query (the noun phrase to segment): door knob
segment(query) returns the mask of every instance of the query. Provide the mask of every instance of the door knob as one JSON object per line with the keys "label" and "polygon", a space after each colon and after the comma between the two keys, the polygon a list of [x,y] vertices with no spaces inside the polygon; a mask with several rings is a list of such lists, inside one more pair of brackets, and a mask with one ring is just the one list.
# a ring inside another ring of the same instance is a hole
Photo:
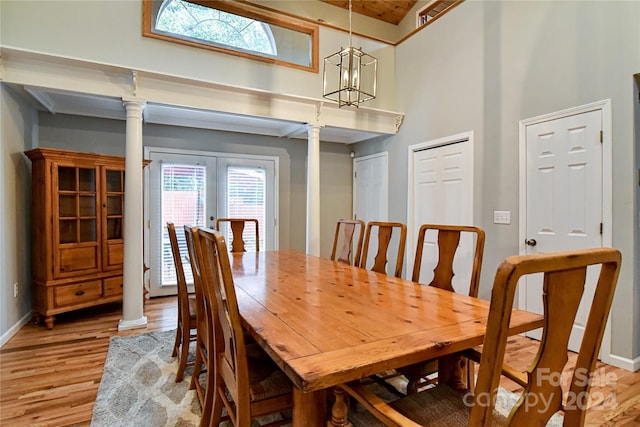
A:
{"label": "door knob", "polygon": [[535,239],[529,239],[525,241],[525,244],[531,246],[536,246],[537,242]]}

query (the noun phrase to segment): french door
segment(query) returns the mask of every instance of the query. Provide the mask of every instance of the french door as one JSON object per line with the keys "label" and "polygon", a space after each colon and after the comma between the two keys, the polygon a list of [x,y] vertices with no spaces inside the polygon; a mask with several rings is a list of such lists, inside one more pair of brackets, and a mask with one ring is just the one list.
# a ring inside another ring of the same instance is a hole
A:
{"label": "french door", "polygon": [[[175,223],[187,283],[191,288],[193,281],[183,229],[184,225],[214,228],[218,217],[250,217],[258,219],[260,226],[260,246],[262,250],[276,249],[276,193],[275,176],[276,160],[272,158],[244,157],[227,157],[223,154],[211,153],[168,152],[162,149],[147,149],[147,158],[152,161],[149,166],[147,223],[148,237],[146,241],[147,264],[150,268],[149,275],[149,293],[151,297],[177,294],[177,280],[166,225],[169,221]],[[223,233],[229,242],[230,230],[222,229]]]}

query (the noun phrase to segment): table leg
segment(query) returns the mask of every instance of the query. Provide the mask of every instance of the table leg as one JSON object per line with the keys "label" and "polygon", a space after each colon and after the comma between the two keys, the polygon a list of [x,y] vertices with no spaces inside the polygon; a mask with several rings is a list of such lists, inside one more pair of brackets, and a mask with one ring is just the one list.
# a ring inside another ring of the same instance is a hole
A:
{"label": "table leg", "polygon": [[442,384],[446,384],[454,389],[459,390],[468,388],[463,379],[467,360],[460,354],[452,354],[438,358],[438,382]]}
{"label": "table leg", "polygon": [[314,392],[304,392],[295,386],[293,389],[293,402],[292,427],[325,427],[325,424],[327,416],[326,391],[322,390]]}
{"label": "table leg", "polygon": [[348,417],[349,406],[348,403],[348,397],[344,391],[339,387],[335,387],[333,391],[335,399],[334,403],[331,410],[331,415],[330,419],[327,423],[327,427],[352,427],[352,424],[349,422]]}

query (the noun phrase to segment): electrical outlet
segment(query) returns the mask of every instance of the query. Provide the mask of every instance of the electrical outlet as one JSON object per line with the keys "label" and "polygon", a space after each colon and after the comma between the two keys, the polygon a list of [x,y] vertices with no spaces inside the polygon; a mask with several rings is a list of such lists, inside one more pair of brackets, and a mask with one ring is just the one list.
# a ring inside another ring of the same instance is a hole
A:
{"label": "electrical outlet", "polygon": [[13,290],[14,298],[17,298],[18,294],[18,284],[16,281],[13,286]]}
{"label": "electrical outlet", "polygon": [[494,224],[510,224],[510,211],[494,211]]}

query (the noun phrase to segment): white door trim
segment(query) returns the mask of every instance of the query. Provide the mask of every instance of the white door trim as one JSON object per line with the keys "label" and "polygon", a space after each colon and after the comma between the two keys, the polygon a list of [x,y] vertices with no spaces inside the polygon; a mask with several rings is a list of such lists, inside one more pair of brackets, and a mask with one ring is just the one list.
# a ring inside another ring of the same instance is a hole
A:
{"label": "white door trim", "polygon": [[[601,110],[602,122],[602,216],[603,220],[602,241],[603,246],[608,247],[612,246],[612,227],[613,217],[612,212],[613,208],[612,199],[613,190],[612,179],[612,111],[610,98],[599,101],[522,120],[519,123],[519,238],[518,249],[520,254],[526,253],[526,247],[524,242],[526,238],[527,213],[526,196],[526,128],[531,125],[597,110]],[[601,360],[606,363],[612,363],[611,350],[611,326],[608,320],[602,342],[600,356]],[[526,292],[518,292],[518,307],[522,309],[526,306]]]}
{"label": "white door trim", "polygon": [[[472,130],[465,132],[411,145],[408,148],[408,156],[407,214],[407,243],[406,247],[411,249],[406,252],[405,266],[407,266],[405,271],[411,272],[413,269],[414,258],[412,254],[415,249],[416,244],[412,230],[418,229],[413,213],[414,200],[414,159],[416,152],[436,147],[466,141],[469,145],[470,153],[472,161],[470,163],[471,171],[470,171],[472,178],[474,174],[473,168],[474,164],[474,133]],[[475,189],[472,187],[471,196],[471,206],[474,206],[473,200]],[[472,209],[472,224],[475,223],[475,217]]]}

